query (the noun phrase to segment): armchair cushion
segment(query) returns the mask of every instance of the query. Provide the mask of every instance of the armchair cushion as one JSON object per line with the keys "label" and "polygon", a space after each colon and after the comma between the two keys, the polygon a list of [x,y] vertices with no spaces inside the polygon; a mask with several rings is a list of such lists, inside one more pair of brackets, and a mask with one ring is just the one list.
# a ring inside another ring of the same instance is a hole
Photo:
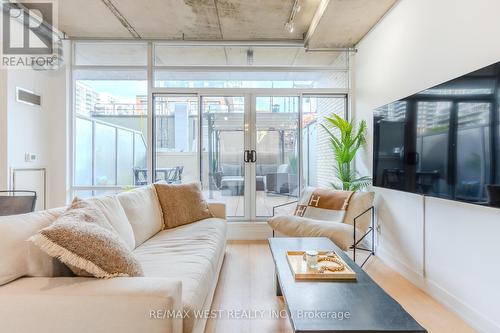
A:
{"label": "armchair cushion", "polygon": [[[375,193],[373,192],[355,192],[351,197],[343,222],[354,226],[354,218],[364,212],[369,208],[373,206]],[[371,217],[369,212],[362,216],[357,219],[356,227],[364,232],[368,229],[371,221]]]}
{"label": "armchair cushion", "polygon": [[[294,237],[327,237],[344,251],[347,251],[354,242],[354,229],[352,225],[340,222],[324,221],[296,216],[277,216],[268,220],[268,224],[276,231],[287,236]],[[356,235],[357,241],[362,235],[361,231],[357,230]]]}

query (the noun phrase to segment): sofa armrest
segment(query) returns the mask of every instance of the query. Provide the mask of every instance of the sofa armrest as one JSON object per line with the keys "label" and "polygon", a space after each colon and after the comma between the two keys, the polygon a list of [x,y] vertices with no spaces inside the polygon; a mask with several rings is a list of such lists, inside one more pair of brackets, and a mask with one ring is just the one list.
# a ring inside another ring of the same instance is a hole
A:
{"label": "sofa armrest", "polygon": [[179,280],[160,278],[125,278],[101,279],[74,277],[62,278],[22,278],[0,287],[0,306],[1,330],[7,332],[71,332],[75,333],[96,332],[135,332],[182,333],[182,317],[172,315],[173,311],[182,314],[181,284]]}
{"label": "sofa armrest", "polygon": [[224,219],[226,219],[226,207],[225,203],[219,202],[209,202],[209,209],[213,216],[217,218]]}

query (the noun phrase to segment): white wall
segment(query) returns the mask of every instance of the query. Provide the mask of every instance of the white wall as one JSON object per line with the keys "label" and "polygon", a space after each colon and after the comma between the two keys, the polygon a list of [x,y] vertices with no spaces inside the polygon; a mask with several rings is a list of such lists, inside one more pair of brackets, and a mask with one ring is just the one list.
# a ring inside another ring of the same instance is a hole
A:
{"label": "white wall", "polygon": [[[354,67],[354,116],[358,119],[366,119],[370,130],[366,152],[357,162],[358,169],[365,174],[371,174],[372,152],[372,112],[375,108],[500,60],[499,25],[500,0],[402,0],[359,44]],[[396,191],[378,189],[378,221],[380,225],[378,255],[413,281],[458,313],[480,331],[489,332],[500,332],[500,319],[497,312],[500,307],[500,288],[497,283],[500,270],[496,247],[500,230],[500,210],[431,198],[424,199],[420,196]],[[470,270],[469,263],[473,263],[475,270]]]}
{"label": "white wall", "polygon": [[[6,98],[5,111],[0,113],[1,120],[6,119],[7,127],[6,152],[2,150],[2,145],[0,145],[0,160],[4,162],[9,170],[13,168],[47,168],[47,206],[52,208],[66,204],[68,181],[67,159],[68,153],[68,117],[67,113],[68,93],[67,87],[68,81],[68,65],[61,69],[56,71],[49,70],[43,71],[20,69],[11,69],[4,71],[6,78],[2,83],[0,95],[5,94]],[[30,105],[16,101],[16,90],[17,86],[41,95],[42,101],[41,107]],[[38,159],[33,162],[25,162],[25,153],[34,153],[38,155]],[[0,181],[0,188],[8,187]],[[4,134],[1,130],[2,125],[0,125],[0,134]],[[1,164],[0,165],[0,172],[3,172]]]}
{"label": "white wall", "polygon": [[7,71],[3,70],[0,70],[0,189],[7,189],[8,185],[8,174],[7,151],[7,138],[8,134],[7,125]]}

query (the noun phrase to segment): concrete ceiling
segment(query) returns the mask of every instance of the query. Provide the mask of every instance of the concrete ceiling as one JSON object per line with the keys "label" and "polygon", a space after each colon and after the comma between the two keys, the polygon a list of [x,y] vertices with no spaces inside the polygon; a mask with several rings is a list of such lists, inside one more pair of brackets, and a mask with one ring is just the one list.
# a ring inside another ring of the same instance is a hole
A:
{"label": "concrete ceiling", "polygon": [[318,48],[327,47],[352,47],[358,43],[396,2],[398,0],[331,0],[322,15],[316,28],[312,33],[307,42],[311,46]]}
{"label": "concrete ceiling", "polygon": [[[301,40],[307,35],[309,47],[330,47],[353,46],[368,32],[397,0],[298,0],[301,8],[295,19],[295,28],[293,32],[287,31],[284,26],[288,19],[295,0],[147,0],[143,1],[131,0],[63,0],[59,2],[59,19],[58,28],[70,37],[83,38],[132,38],[134,34],[126,28],[109,7],[114,7],[121,19],[126,21],[141,38],[164,39],[208,40]],[[311,26],[312,20],[317,20],[317,25]]]}

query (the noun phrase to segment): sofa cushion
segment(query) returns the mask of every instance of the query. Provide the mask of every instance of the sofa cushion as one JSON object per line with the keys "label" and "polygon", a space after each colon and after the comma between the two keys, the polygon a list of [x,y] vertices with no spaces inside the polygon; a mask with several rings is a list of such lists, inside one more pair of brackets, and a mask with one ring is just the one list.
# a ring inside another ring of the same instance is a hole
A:
{"label": "sofa cushion", "polygon": [[163,217],[165,228],[173,228],[182,225],[191,223],[208,218],[213,217],[200,189],[201,185],[193,182],[194,183],[178,184],[156,183],[155,186],[160,204],[163,212]]}
{"label": "sofa cushion", "polygon": [[130,250],[107,220],[102,211],[91,202],[75,198],[69,208],[60,215],[53,224],[41,230],[29,239],[49,255],[58,259],[69,267],[77,276],[94,276],[100,278],[142,276],[142,270]]}
{"label": "sofa cushion", "polygon": [[102,212],[108,221],[128,247],[132,251],[135,247],[135,240],[134,233],[126,214],[124,210],[116,196],[105,196],[101,197],[96,197],[87,200],[97,206]]}
{"label": "sofa cushion", "polygon": [[153,185],[149,185],[131,191],[120,193],[117,197],[121,204],[125,212],[133,230],[135,239],[135,246],[137,247],[145,241],[150,238],[163,229],[163,221],[161,208],[157,196],[156,191]]}
{"label": "sofa cushion", "polygon": [[215,218],[212,218],[185,225],[172,229],[163,230],[152,238],[134,250],[134,254],[140,263],[146,277],[156,277],[177,278],[182,280],[183,309],[191,312],[189,318],[184,318],[184,332],[191,332],[196,319],[192,314],[192,311],[201,310],[214,283],[218,278],[220,262],[225,252],[225,248],[227,228],[225,220]]}
{"label": "sofa cushion", "polygon": [[63,264],[40,250],[37,246],[26,240],[42,229],[52,224],[60,215],[64,210],[64,208],[43,211],[20,215],[0,217],[0,233],[1,237],[0,246],[0,251],[3,255],[0,256],[0,286],[23,276],[39,277],[72,276],[71,271]]}
{"label": "sofa cushion", "polygon": [[[354,218],[362,213],[372,206],[373,204],[375,193],[373,192],[354,192],[350,200],[343,222],[354,226]],[[371,213],[367,212],[357,220],[357,228],[363,231],[367,230],[370,224],[371,218]]]}
{"label": "sofa cushion", "polygon": [[[268,224],[276,231],[290,237],[327,237],[344,251],[347,251],[349,247],[353,244],[354,229],[352,225],[340,222],[325,221],[317,220],[296,216],[277,216],[268,220]],[[357,235],[357,239],[360,239],[362,235],[361,231],[358,230]]]}

